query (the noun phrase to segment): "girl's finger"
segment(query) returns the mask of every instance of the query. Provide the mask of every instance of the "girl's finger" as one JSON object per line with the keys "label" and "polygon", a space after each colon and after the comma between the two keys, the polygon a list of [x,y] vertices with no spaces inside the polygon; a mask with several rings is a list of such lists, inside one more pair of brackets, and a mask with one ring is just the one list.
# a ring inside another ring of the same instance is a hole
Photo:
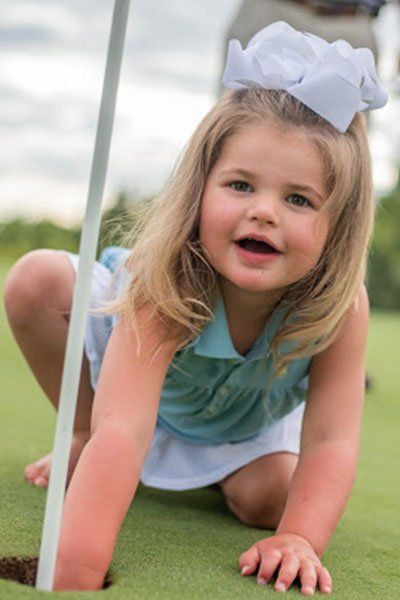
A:
{"label": "girl's finger", "polygon": [[322,566],[321,566],[317,568],[318,582],[318,584],[319,588],[322,593],[331,593],[332,589],[332,579],[327,569]]}
{"label": "girl's finger", "polygon": [[311,595],[315,593],[318,577],[317,578],[316,566],[311,562],[303,560],[299,571],[299,575],[301,583],[301,592],[306,595]]}
{"label": "girl's finger", "polygon": [[253,574],[256,570],[261,560],[259,550],[257,546],[252,546],[251,548],[242,554],[239,558],[238,564],[241,575],[248,575]]}
{"label": "girl's finger", "polygon": [[282,559],[282,553],[277,549],[273,549],[269,551],[264,553],[261,552],[262,559],[261,562],[257,577],[257,581],[260,585],[264,585],[269,582],[272,576],[276,570],[280,563]]}
{"label": "girl's finger", "polygon": [[293,582],[296,577],[299,570],[300,564],[299,559],[293,554],[289,555],[285,555],[282,560],[281,567],[279,571],[278,577],[274,586],[275,591],[286,591],[290,586]]}

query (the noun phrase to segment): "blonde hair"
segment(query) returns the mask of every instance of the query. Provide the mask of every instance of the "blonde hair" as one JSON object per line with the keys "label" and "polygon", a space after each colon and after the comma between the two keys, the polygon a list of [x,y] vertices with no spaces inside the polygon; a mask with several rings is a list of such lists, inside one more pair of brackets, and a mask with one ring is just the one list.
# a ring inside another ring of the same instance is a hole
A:
{"label": "blonde hair", "polygon": [[[366,275],[367,258],[373,230],[374,213],[370,161],[364,114],[357,113],[346,133],[340,133],[326,121],[285,91],[254,88],[238,91],[228,90],[204,118],[192,136],[160,196],[138,207],[133,228],[121,243],[132,249],[124,265],[130,275],[129,284],[121,295],[97,312],[116,314],[132,326],[136,334],[140,353],[140,342],[135,314],[142,306],[149,304],[165,326],[165,336],[155,352],[168,340],[175,339],[179,349],[193,339],[213,317],[216,295],[216,273],[208,261],[199,240],[199,213],[205,183],[228,138],[246,126],[263,122],[307,136],[307,140],[314,143],[320,152],[326,169],[326,185],[330,196],[322,209],[329,212],[329,229],[326,243],[316,266],[304,277],[287,288],[277,305],[289,307],[272,340],[271,349],[275,363],[275,375],[282,376],[288,363],[297,358],[312,356],[331,345],[339,331],[345,313],[355,300]],[[279,353],[281,342],[289,342],[290,352]]]}

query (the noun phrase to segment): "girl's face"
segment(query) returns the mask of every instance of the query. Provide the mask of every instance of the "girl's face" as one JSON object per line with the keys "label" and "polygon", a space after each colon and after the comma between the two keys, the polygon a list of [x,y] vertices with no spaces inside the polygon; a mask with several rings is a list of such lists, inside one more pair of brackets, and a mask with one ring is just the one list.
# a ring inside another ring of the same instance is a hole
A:
{"label": "girl's face", "polygon": [[[200,240],[210,263],[220,275],[219,281],[232,289],[268,298],[274,290],[276,299],[283,294],[286,287],[302,278],[317,264],[326,240],[329,225],[327,214],[321,215],[321,209],[328,195],[324,180],[324,165],[316,147],[304,136],[299,135],[292,129],[284,131],[266,123],[246,127],[232,136],[226,141],[219,158],[210,173],[204,189],[200,215]],[[274,246],[278,252],[271,253],[266,245],[256,241],[237,243],[244,238],[259,238]]]}

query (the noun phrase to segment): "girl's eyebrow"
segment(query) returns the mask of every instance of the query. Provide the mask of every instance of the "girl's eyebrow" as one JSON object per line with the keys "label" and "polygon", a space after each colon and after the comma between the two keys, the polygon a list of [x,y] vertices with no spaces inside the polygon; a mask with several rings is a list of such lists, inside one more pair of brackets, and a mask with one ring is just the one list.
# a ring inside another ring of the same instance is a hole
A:
{"label": "girl's eyebrow", "polygon": [[[298,189],[306,192],[315,194],[320,200],[321,202],[325,201],[323,195],[317,191],[314,187],[309,186],[295,183],[288,183],[287,185],[288,187]],[[221,176],[229,174],[236,174],[242,176],[246,178],[255,178],[256,176],[255,174],[249,171],[243,169],[237,168],[231,168],[220,172]]]}
{"label": "girl's eyebrow", "polygon": [[324,200],[323,196],[315,189],[315,188],[299,184],[294,184],[290,183],[289,182],[288,187],[292,187],[298,189],[307,193],[315,194],[319,199],[322,203]]}
{"label": "girl's eyebrow", "polygon": [[240,168],[230,168],[223,171],[221,171],[220,175],[233,174],[237,174],[246,177],[255,177],[255,174]]}

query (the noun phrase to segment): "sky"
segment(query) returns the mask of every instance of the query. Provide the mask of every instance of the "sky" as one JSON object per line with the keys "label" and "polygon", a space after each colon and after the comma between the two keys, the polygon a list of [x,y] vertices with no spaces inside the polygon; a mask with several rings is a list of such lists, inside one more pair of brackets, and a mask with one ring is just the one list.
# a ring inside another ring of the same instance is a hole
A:
{"label": "sky", "polygon": [[[67,225],[80,223],[84,217],[113,5],[113,0],[60,0],[17,0],[13,3],[0,3],[0,221],[21,215],[31,219],[49,218]],[[159,191],[193,130],[214,102],[221,65],[224,32],[239,6],[241,0],[168,0],[132,0],[131,6],[103,206],[108,207],[118,192],[123,190],[136,197],[151,196]],[[400,97],[392,94],[388,106],[373,113],[371,144],[375,185],[378,193],[384,193],[393,185],[400,160]],[[382,57],[381,76],[384,84],[391,89],[400,18],[394,7],[388,7],[375,24]]]}

